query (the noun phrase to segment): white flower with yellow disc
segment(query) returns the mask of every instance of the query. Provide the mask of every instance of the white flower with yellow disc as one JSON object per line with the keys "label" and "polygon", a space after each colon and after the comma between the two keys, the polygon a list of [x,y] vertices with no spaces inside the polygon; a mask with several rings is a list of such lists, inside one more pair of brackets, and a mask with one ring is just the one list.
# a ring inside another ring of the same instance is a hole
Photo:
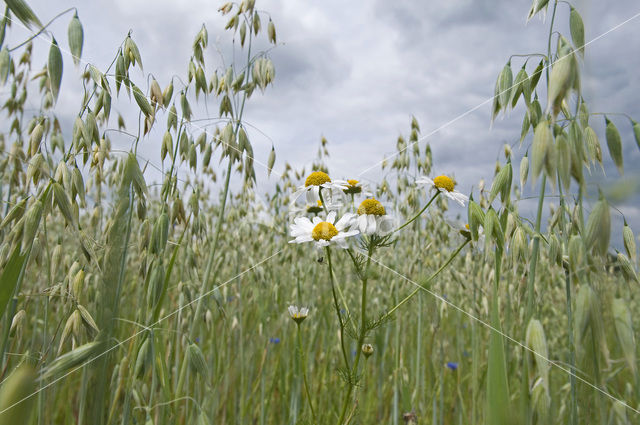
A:
{"label": "white flower with yellow disc", "polygon": [[363,195],[368,197],[373,195],[366,190],[366,186],[361,182],[357,180],[353,179],[348,179],[350,180],[346,180],[347,188],[342,191],[347,195]]}
{"label": "white flower with yellow disc", "polygon": [[469,198],[465,195],[458,191],[454,190],[455,186],[455,182],[451,178],[447,176],[442,175],[434,178],[433,180],[425,176],[420,177],[415,182],[419,184],[424,184],[439,191],[447,197],[455,201],[464,207],[465,203]]}
{"label": "white flower with yellow disc", "polygon": [[306,319],[309,313],[309,309],[307,307],[303,307],[299,308],[299,307],[295,305],[291,305],[288,307],[288,311],[291,318],[293,320],[298,324],[299,324]]}
{"label": "white flower with yellow disc", "polygon": [[331,180],[328,174],[321,171],[314,171],[306,179],[304,185],[298,187],[298,189],[292,196],[292,202],[295,202],[302,194],[306,194],[306,203],[314,205],[320,198],[320,190],[325,189],[322,193],[325,202],[329,203],[335,192],[336,193],[342,193],[348,186],[347,182],[342,180]]}
{"label": "white flower with yellow disc", "polygon": [[311,220],[306,217],[296,217],[290,227],[290,235],[296,239],[289,241],[289,243],[297,243],[314,242],[318,248],[325,247],[334,244],[342,248],[347,248],[347,238],[359,234],[359,230],[350,230],[354,219],[354,214],[345,214],[336,223],[336,211],[331,211],[324,222],[318,215]]}
{"label": "white flower with yellow disc", "polygon": [[383,236],[389,233],[393,230],[393,220],[391,216],[387,215],[384,206],[377,200],[373,198],[363,200],[357,211],[357,223],[360,233],[367,235],[375,235]]}

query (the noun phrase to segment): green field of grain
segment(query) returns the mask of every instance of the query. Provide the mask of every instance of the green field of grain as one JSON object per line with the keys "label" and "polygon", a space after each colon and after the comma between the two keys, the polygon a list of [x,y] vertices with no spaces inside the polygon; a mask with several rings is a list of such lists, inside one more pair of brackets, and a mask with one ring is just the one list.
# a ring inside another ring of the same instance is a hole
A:
{"label": "green field of grain", "polygon": [[[456,168],[437,175],[431,148],[417,119],[408,116],[403,134],[388,144],[396,149],[369,166],[379,170],[376,181],[333,171],[330,142],[318,136],[312,167],[281,162],[277,143],[266,156],[254,155],[247,105],[268,95],[279,70],[268,49],[288,49],[278,43],[275,21],[252,0],[214,5],[227,23],[222,27],[187,28],[195,35],[185,73],[169,81],[157,82],[152,69],[142,68],[145,52],[126,33],[109,66],[102,69],[85,60],[82,9],[63,10],[48,24],[25,0],[6,0],[0,34],[0,376],[0,424],[473,424],[587,424],[616,425],[640,423],[640,378],[635,335],[640,325],[637,233],[592,175],[593,169],[624,173],[624,146],[640,146],[639,111],[592,112],[582,92],[585,29],[579,10],[565,2],[534,0],[526,18],[548,30],[548,38],[538,42],[539,53],[514,56],[497,72],[490,123],[523,104],[522,131],[499,151],[492,181],[458,182]],[[67,93],[61,77],[76,67],[82,85],[81,106],[70,112],[56,107]],[[231,60],[217,69],[205,59],[219,33],[233,36]],[[44,38],[48,46],[44,57],[34,54],[33,42]],[[48,31],[51,22],[68,22],[66,35]],[[113,137],[126,137],[128,150],[111,148]],[[147,158],[138,151],[140,146],[153,146],[154,157]],[[208,121],[192,119],[206,104]],[[26,39],[13,35],[18,26],[33,35]],[[532,208],[521,209],[525,188]],[[457,190],[474,185],[471,194]]]}

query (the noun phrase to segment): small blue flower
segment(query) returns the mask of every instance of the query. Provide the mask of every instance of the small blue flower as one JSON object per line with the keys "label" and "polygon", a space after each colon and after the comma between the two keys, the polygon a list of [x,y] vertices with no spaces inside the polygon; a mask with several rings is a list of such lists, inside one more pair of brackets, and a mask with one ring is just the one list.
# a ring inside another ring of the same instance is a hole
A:
{"label": "small blue flower", "polygon": [[227,302],[230,303],[234,301],[235,299],[235,297],[231,295],[232,296],[227,296]]}
{"label": "small blue flower", "polygon": [[273,344],[277,344],[280,343],[280,338],[273,338],[273,337],[269,339],[269,342]]}
{"label": "small blue flower", "polygon": [[457,370],[458,366],[458,363],[456,362],[447,362],[446,365],[449,369],[453,370]]}
{"label": "small blue flower", "polygon": [[197,345],[200,341],[200,338],[198,337],[195,338],[195,342]]}
{"label": "small blue flower", "polygon": [[463,350],[462,355],[465,357],[469,357],[470,355],[470,354],[467,350]]}

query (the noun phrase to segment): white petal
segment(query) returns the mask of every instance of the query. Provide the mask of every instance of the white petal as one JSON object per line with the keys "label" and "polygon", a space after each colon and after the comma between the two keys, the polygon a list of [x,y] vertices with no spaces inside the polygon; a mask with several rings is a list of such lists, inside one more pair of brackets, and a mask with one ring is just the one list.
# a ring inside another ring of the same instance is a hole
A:
{"label": "white petal", "polygon": [[417,179],[416,179],[415,183],[429,185],[427,186],[434,187],[435,184],[432,179],[429,178],[425,176],[422,176]]}
{"label": "white petal", "polygon": [[345,238],[359,234],[361,232],[358,230],[350,230],[352,231],[344,232],[338,235],[342,235],[342,238]]}
{"label": "white petal", "polygon": [[304,217],[299,217],[293,220],[295,223],[290,225],[290,235],[295,237],[303,234],[310,234],[313,228],[313,224],[309,220],[308,218]]}
{"label": "white petal", "polygon": [[448,192],[447,195],[450,199],[452,199],[464,207],[465,206],[465,202],[468,201],[468,197],[465,195],[457,191],[452,191],[454,192]]}
{"label": "white petal", "polygon": [[390,215],[381,216],[378,225],[378,233],[382,235],[385,235],[389,233],[393,230],[393,219]]}
{"label": "white petal", "polygon": [[335,222],[336,214],[336,212],[335,211],[331,211],[327,216],[326,221],[332,224]]}
{"label": "white petal", "polygon": [[301,186],[292,194],[292,198],[291,202],[292,204],[303,194],[308,190],[303,186]]}
{"label": "white petal", "polygon": [[304,217],[295,217],[293,222],[299,225],[302,225],[306,223],[310,223],[310,221],[308,217]]}
{"label": "white petal", "polygon": [[320,200],[319,195],[319,187],[317,186],[310,186],[306,188],[306,203],[308,204],[317,205],[318,200]]}
{"label": "white petal", "polygon": [[376,233],[376,217],[375,215],[367,214],[367,228],[366,233],[367,235],[371,235]]}
{"label": "white petal", "polygon": [[345,213],[341,218],[336,224],[336,226],[337,230],[341,231],[355,224],[353,222],[356,214],[349,213]]}
{"label": "white petal", "polygon": [[329,241],[323,240],[325,239],[321,239],[317,241],[316,244],[319,247],[324,247],[329,246]]}
{"label": "white petal", "polygon": [[357,219],[358,229],[359,227],[360,232],[364,233],[366,230],[367,223],[367,219],[365,214],[361,215],[359,215]]}
{"label": "white petal", "polygon": [[335,245],[336,245],[340,248],[344,249],[348,248],[348,245],[345,239],[340,239],[336,241],[335,240]]}

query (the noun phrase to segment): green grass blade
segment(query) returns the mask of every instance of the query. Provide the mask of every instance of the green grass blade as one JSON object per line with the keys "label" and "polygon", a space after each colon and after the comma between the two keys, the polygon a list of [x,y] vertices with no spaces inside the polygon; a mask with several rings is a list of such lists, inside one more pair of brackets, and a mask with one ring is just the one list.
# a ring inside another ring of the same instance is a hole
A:
{"label": "green grass blade", "polygon": [[509,394],[507,376],[504,349],[501,333],[496,332],[501,330],[498,308],[498,300],[494,290],[494,292],[491,309],[491,325],[495,330],[490,331],[488,366],[487,379],[487,389],[486,424],[499,425],[513,423],[509,421]]}
{"label": "green grass blade", "polygon": [[14,250],[3,270],[0,276],[0,317],[3,316],[9,301],[13,294],[17,285],[22,268],[27,257],[27,254],[21,254],[19,244]]}

